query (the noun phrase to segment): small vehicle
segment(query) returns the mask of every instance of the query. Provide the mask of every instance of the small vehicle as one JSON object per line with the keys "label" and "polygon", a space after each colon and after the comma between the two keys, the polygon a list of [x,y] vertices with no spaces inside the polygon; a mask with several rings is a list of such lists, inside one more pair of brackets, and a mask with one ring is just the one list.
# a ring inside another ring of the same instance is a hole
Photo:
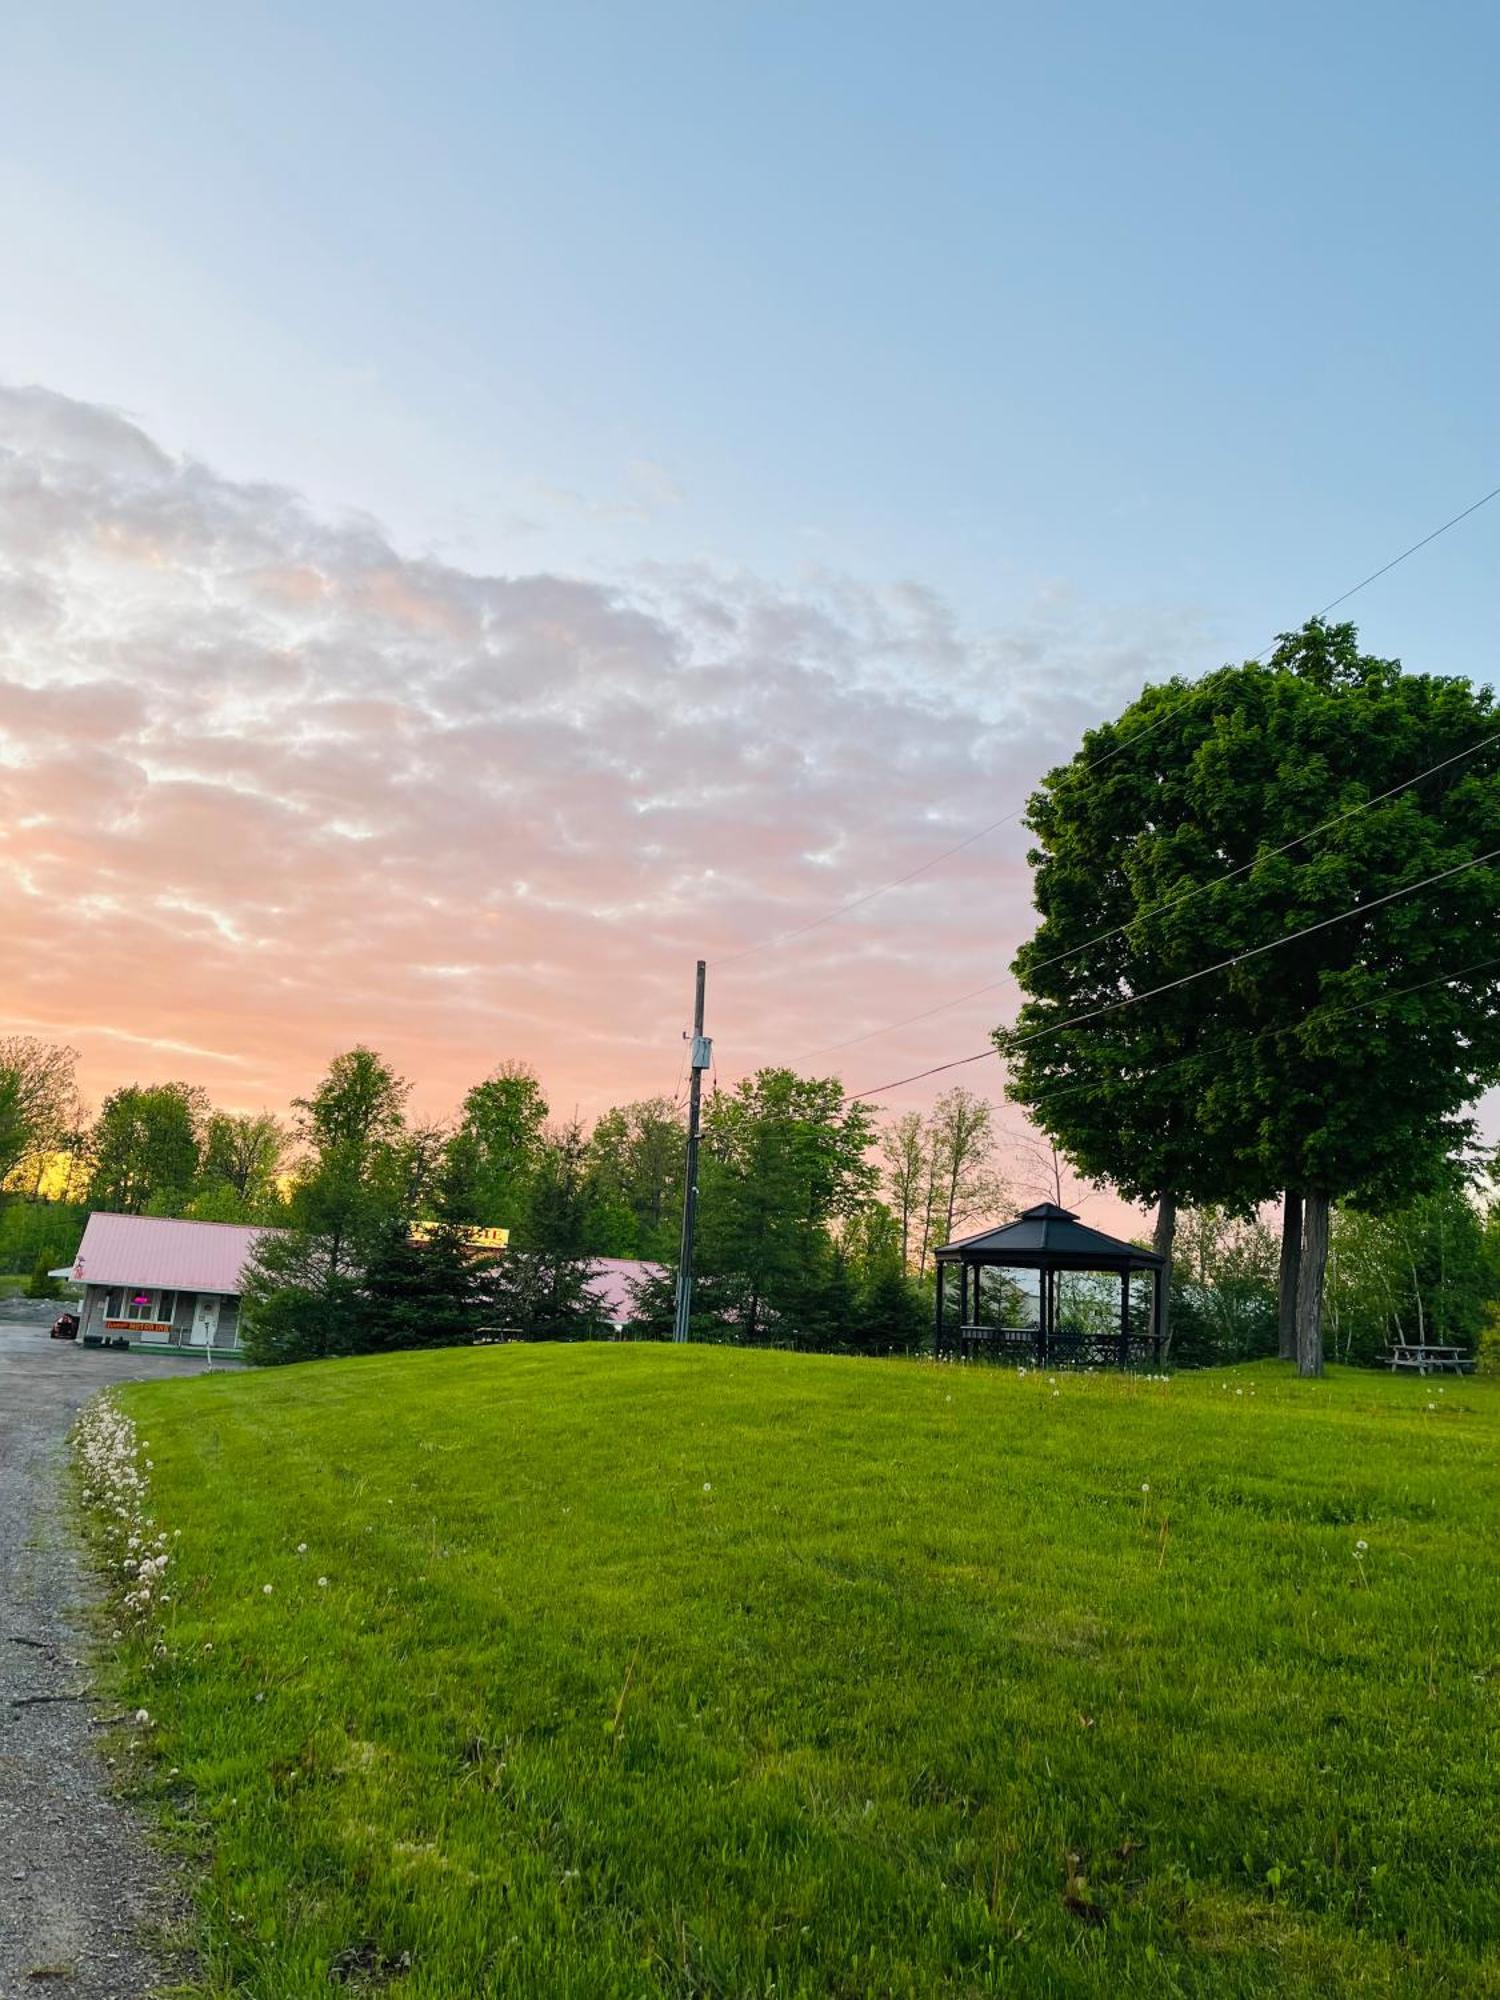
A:
{"label": "small vehicle", "polygon": [[72,1340],[77,1336],[80,1323],[78,1314],[64,1308],[53,1321],[50,1331],[50,1338],[55,1339]]}

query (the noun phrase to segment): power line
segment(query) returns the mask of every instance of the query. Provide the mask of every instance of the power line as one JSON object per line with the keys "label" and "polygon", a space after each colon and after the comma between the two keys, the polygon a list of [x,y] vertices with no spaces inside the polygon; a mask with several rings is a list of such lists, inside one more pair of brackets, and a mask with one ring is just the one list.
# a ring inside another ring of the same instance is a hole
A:
{"label": "power line", "polygon": [[[1056,1023],[1052,1023],[1007,1040],[1007,1052],[1178,989],[1196,981],[1282,947],[1356,915],[1364,914],[1500,856],[1500,847],[1364,903],[1360,903],[1282,937],[1246,949],[1220,961],[1160,985],[1095,1007]],[[994,1043],[988,1048],[871,1089],[851,1094],[849,1101],[859,1101],[925,1078],[1002,1053]]]}
{"label": "power line", "polygon": [[[1250,1045],[1305,1024],[1316,1012],[1324,1020],[1331,1020],[1386,1004],[1396,1000],[1500,965],[1499,955],[1369,999],[1326,1010],[1311,1009],[1292,1021],[1274,1023],[1247,1036],[1224,1041],[1207,1050],[1196,1050],[1168,1062],[1136,1070],[1132,1073],[1135,1078],[1164,1074],[1190,1063],[1209,1060],[1236,1047]],[[1041,1093],[1021,1108],[1029,1111],[1031,1105],[1052,1101],[1057,1098],[1100,1088],[1099,1081],[1092,1080],[1063,1086]]]}
{"label": "power line", "polygon": [[[1339,814],[1291,840],[1236,867],[1143,910],[1125,922],[1086,939],[1067,950],[1037,961],[1029,970],[1035,972],[1075,957],[1092,947],[1129,932],[1149,918],[1185,904],[1211,888],[1218,887],[1353,818],[1499,741],[1500,731],[1495,731],[1475,744]],[[835,1043],[816,1048],[795,1059],[799,1062],[842,1050],[930,1018],[991,992],[1007,983],[1003,977],[914,1014]]]}
{"label": "power line", "polygon": [[[753,942],[712,961],[716,968],[729,965],[755,953],[785,945],[915,879],[1023,815],[1025,802],[915,867],[791,929]],[[1311,614],[1320,619],[1500,496],[1499,485]],[[1083,767],[1087,774],[1160,727],[1197,695],[1202,684],[1197,682],[1179,701],[1166,707],[1156,718]],[[1249,658],[1260,662],[1280,641],[1279,633]]]}

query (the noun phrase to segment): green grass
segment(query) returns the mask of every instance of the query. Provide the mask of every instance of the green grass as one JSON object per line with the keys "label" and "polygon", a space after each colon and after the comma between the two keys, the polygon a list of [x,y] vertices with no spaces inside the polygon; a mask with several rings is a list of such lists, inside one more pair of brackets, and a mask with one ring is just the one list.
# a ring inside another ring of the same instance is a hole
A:
{"label": "green grass", "polygon": [[130,1698],[151,1708],[160,1806],[203,1857],[204,1990],[275,2000],[352,1988],[402,1996],[790,1996],[1500,1995],[1496,1732],[1500,1700],[1500,1385],[1344,1375],[1305,1385],[1268,1366],[1155,1382],[1030,1375],[721,1350],[584,1344],[403,1356],[138,1386],[122,1398],[150,1442],[157,1523],[180,1530],[168,1660],[127,1644],[121,1664]]}

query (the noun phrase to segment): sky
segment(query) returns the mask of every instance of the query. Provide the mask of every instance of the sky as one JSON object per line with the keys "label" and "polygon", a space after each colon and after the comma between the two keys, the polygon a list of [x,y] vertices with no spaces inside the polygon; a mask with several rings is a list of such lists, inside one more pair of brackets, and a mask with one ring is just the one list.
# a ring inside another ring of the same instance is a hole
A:
{"label": "sky", "polygon": [[[1024,834],[1014,819],[931,868],[923,864],[1021,805],[1035,780],[1147,680],[1248,656],[1500,482],[1498,17],[1491,8],[764,5],[96,5],[18,0],[0,40],[0,814],[6,1025],[72,1041],[94,1103],[115,1082],[184,1076],[239,1108],[284,1107],[344,1045],[373,1041],[441,1115],[498,1060],[533,1061],[561,1114],[677,1088],[695,958],[705,956],[720,1079],[772,1061],[838,1073],[860,1090],[981,1048],[1016,999],[1005,968],[1030,919]],[[1365,590],[1348,606],[1371,650],[1490,680],[1500,596],[1500,502]],[[916,868],[915,879],[826,922],[813,920]],[[957,1074],[999,1099],[1003,1078],[990,1061]],[[947,1077],[880,1099],[919,1109]]]}

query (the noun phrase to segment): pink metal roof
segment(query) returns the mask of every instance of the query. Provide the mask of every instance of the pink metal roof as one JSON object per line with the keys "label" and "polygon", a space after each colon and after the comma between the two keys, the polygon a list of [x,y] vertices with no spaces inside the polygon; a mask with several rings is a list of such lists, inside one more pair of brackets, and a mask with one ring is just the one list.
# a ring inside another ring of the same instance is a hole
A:
{"label": "pink metal roof", "polygon": [[631,1293],[632,1284],[646,1278],[660,1276],[662,1267],[642,1260],[614,1258],[596,1258],[591,1263],[590,1289],[602,1305],[609,1320],[619,1324],[633,1317],[635,1308]]}
{"label": "pink metal roof", "polygon": [[241,1274],[259,1237],[270,1232],[258,1227],[95,1212],[90,1215],[71,1273],[76,1282],[109,1285],[136,1285],[153,1288],[235,1294],[242,1290]]}

